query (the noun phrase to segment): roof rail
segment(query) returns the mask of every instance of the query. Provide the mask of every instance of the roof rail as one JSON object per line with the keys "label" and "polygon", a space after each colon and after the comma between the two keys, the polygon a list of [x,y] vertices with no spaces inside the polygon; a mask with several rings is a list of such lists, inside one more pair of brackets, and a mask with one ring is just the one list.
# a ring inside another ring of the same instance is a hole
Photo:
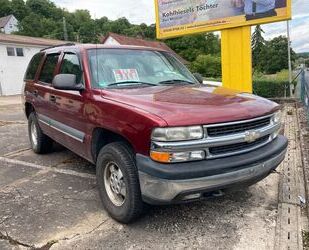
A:
{"label": "roof rail", "polygon": [[54,48],[68,46],[73,46],[77,44],[73,43],[63,43],[65,44],[61,44],[53,46],[48,47],[41,50],[41,51],[45,51],[45,50]]}

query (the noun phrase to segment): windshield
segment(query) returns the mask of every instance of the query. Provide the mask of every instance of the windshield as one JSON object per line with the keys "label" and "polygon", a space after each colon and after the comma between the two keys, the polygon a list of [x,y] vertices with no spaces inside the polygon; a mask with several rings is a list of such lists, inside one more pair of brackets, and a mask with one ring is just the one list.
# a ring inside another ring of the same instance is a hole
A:
{"label": "windshield", "polygon": [[189,70],[174,57],[170,53],[146,50],[114,49],[92,49],[88,51],[90,66],[92,77],[92,84],[93,88],[104,88],[114,86],[119,86],[124,87],[129,86],[146,85],[150,86],[164,84],[195,84],[197,82]]}

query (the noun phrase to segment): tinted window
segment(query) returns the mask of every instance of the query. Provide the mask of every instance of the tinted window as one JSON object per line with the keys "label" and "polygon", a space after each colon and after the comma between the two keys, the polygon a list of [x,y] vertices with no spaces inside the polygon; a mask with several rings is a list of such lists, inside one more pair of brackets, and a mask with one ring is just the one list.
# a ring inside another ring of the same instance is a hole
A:
{"label": "tinted window", "polygon": [[77,83],[81,83],[82,75],[82,73],[78,56],[75,54],[71,54],[71,53],[69,54],[65,54],[61,68],[60,73],[65,74],[72,74],[76,75],[76,79]]}
{"label": "tinted window", "polygon": [[25,75],[25,79],[30,80],[34,80],[35,76],[36,73],[40,63],[41,62],[42,54],[39,53],[39,54],[34,55],[30,62]]}
{"label": "tinted window", "polygon": [[7,47],[7,55],[10,56],[15,56],[15,49],[12,47]]}
{"label": "tinted window", "polygon": [[23,48],[16,48],[16,55],[20,57],[23,57],[24,55]]}
{"label": "tinted window", "polygon": [[58,61],[59,55],[60,54],[50,54],[49,56],[48,54],[44,64],[40,75],[39,80],[46,83],[52,83],[53,77],[54,75],[54,71],[56,67]]}

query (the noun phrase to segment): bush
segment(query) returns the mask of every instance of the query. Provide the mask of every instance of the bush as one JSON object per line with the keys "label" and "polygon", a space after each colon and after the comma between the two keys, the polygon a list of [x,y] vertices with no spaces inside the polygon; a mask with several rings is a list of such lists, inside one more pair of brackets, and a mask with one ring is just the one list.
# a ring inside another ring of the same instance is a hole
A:
{"label": "bush", "polygon": [[289,83],[288,81],[284,81],[264,80],[254,80],[253,85],[253,93],[260,96],[267,98],[273,98],[284,97],[285,91],[285,87],[287,87],[286,92],[288,98],[290,93],[289,90]]}
{"label": "bush", "polygon": [[216,78],[221,77],[221,58],[217,56],[209,55],[199,55],[196,59],[191,65],[190,68],[192,72],[197,72],[199,73],[205,77],[209,77]]}

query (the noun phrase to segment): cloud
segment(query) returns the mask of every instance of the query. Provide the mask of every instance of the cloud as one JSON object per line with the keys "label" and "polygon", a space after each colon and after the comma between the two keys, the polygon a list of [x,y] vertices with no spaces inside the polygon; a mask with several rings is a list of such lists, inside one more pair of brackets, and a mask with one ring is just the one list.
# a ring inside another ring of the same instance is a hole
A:
{"label": "cloud", "polygon": [[153,0],[125,0],[127,1],[119,0],[73,0],[52,0],[57,5],[67,9],[70,11],[73,11],[77,9],[88,9],[93,17],[98,18],[105,16],[112,20],[122,17],[126,17],[129,21],[136,24],[145,23],[150,24],[155,22],[155,16],[153,4]]}
{"label": "cloud", "polygon": [[[88,0],[53,0],[54,3],[71,11],[78,9],[88,9],[94,18],[99,18],[105,16],[112,20],[122,17],[126,17],[131,23],[138,24],[142,23],[151,24],[155,22],[154,0]],[[309,51],[309,0],[292,0],[292,10],[293,20],[290,22],[292,46],[296,52],[300,52]],[[269,24],[261,26],[265,32],[265,38],[268,39],[281,35],[286,35],[286,22],[278,22],[280,23]]]}
{"label": "cloud", "polygon": [[[309,0],[292,0],[292,19],[290,22],[290,35],[293,49],[298,53],[303,52],[309,52]],[[262,25],[262,27],[265,32],[265,39],[271,39],[277,36],[282,35],[287,36],[287,25],[285,21],[277,23]]]}

